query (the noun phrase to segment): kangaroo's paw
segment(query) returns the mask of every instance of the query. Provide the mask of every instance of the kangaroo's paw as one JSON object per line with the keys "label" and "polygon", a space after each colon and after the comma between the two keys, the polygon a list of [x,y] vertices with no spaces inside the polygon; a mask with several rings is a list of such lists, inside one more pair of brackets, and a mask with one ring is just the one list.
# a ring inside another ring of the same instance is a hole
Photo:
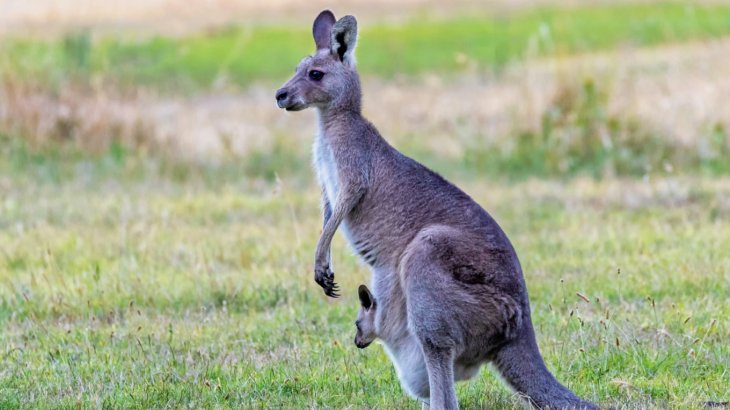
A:
{"label": "kangaroo's paw", "polygon": [[328,264],[322,265],[315,266],[315,282],[323,288],[325,294],[329,297],[335,298],[339,297],[339,289],[338,285],[334,281],[334,273]]}

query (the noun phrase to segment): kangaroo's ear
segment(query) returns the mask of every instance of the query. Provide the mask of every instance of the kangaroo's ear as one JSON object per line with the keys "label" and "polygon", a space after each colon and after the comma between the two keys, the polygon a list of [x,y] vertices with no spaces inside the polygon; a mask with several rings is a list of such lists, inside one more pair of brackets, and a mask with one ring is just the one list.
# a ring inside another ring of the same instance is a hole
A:
{"label": "kangaroo's ear", "polygon": [[357,22],[354,16],[349,15],[343,17],[334,24],[331,31],[331,50],[334,55],[338,56],[343,63],[354,67],[355,63],[354,52],[357,40]]}
{"label": "kangaroo's ear", "polygon": [[375,306],[375,300],[366,285],[360,285],[358,289],[358,295],[362,306],[365,310],[369,310]]}
{"label": "kangaroo's ear", "polygon": [[317,49],[317,50],[324,49],[331,49],[331,36],[332,28],[336,20],[334,14],[329,10],[324,10],[315,18],[313,25],[313,35]]}

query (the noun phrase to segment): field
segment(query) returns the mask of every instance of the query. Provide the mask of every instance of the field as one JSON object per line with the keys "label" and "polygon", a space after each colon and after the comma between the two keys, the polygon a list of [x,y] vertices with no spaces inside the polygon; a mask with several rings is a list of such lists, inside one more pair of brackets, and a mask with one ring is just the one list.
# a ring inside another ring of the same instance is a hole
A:
{"label": "field", "polygon": [[[284,0],[249,10],[248,18],[262,17],[259,24],[205,15],[215,25],[201,29],[197,23],[175,34],[148,21],[103,30],[113,24],[99,16],[99,27],[69,18],[62,28],[30,35],[19,29],[0,32],[0,315],[0,408],[421,408],[400,389],[393,367],[378,344],[359,351],[354,344],[358,284],[369,282],[370,273],[337,235],[333,247],[334,268],[344,296],[327,300],[312,279],[313,252],[321,226],[318,191],[309,163],[313,113],[288,114],[274,109],[273,90],[285,80],[300,57],[311,51],[308,8],[287,13]],[[366,113],[394,145],[463,187],[498,220],[515,245],[525,272],[539,344],[549,369],[576,393],[592,401],[624,408],[723,408],[730,402],[730,303],[730,116],[724,96],[730,94],[730,8],[720,2],[574,5],[548,1],[511,8],[498,1],[482,4],[463,1],[442,18],[417,19],[439,5],[414,0],[398,2],[397,18],[389,19],[382,3],[371,9],[353,0],[354,13],[364,10],[358,61],[362,70]],[[521,401],[486,369],[478,379],[457,385],[461,408],[521,408]]]}

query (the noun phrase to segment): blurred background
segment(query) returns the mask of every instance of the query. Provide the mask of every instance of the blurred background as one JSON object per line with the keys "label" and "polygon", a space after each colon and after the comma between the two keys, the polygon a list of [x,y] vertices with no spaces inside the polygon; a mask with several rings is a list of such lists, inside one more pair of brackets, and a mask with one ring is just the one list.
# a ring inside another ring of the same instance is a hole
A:
{"label": "blurred background", "polygon": [[[365,91],[365,112],[395,145],[433,164],[438,162],[467,171],[510,176],[545,176],[587,174],[597,177],[679,172],[725,173],[730,167],[728,142],[730,79],[730,5],[720,1],[665,2],[659,1],[443,1],[419,0],[326,2],[220,0],[192,2],[165,0],[123,2],[5,0],[0,5],[0,134],[32,150],[63,147],[87,155],[103,155],[113,149],[116,153],[160,155],[176,160],[210,164],[233,158],[254,178],[298,173],[314,129],[311,114],[293,115],[276,111],[271,93],[288,78],[301,57],[312,52],[311,21],[318,11],[331,5],[337,15],[354,14],[360,20],[361,32],[357,53]],[[257,165],[240,164],[255,156]]]}
{"label": "blurred background", "polygon": [[[360,32],[356,54],[363,83],[364,113],[394,146],[455,182],[494,215],[514,243],[524,268],[541,351],[556,377],[586,399],[625,408],[718,408],[730,402],[730,304],[730,3],[722,0],[343,0],[125,0],[0,0],[0,408],[421,408],[400,389],[392,364],[378,346],[360,352],[353,345],[357,284],[369,282],[370,273],[337,235],[332,256],[343,298],[327,300],[312,279],[313,253],[321,226],[318,190],[311,167],[311,146],[315,130],[315,112],[288,113],[275,108],[274,91],[290,77],[301,58],[314,51],[310,25],[322,8],[357,16]],[[522,402],[485,370],[474,382],[458,385],[462,408],[522,408]]]}

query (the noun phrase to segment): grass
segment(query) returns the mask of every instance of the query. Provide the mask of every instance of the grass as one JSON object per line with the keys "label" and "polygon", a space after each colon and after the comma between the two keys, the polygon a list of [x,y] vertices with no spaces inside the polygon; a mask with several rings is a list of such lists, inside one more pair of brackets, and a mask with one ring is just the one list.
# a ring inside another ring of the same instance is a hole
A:
{"label": "grass", "polygon": [[[242,161],[220,167],[169,165],[163,160],[113,150],[94,159],[69,152],[37,152],[5,139],[0,152],[0,408],[307,408],[419,408],[400,388],[391,365],[379,345],[360,352],[352,342],[357,305],[356,286],[371,276],[338,236],[332,253],[344,296],[338,301],[326,299],[311,278],[312,254],[320,227],[317,191],[308,173],[296,178],[283,173],[279,179],[244,178],[246,166]],[[675,177],[644,180],[526,180],[516,184],[472,174],[460,184],[493,214],[513,240],[525,270],[539,342],[549,368],[577,393],[594,401],[635,408],[701,408],[706,401],[730,401],[728,389],[730,265],[730,181],[726,178]],[[463,408],[519,408],[519,402],[486,369],[477,380],[459,385],[458,396]]]}
{"label": "grass", "polygon": [[[468,69],[495,70],[516,59],[542,55],[560,55],[606,49],[621,46],[647,46],[663,43],[722,36],[730,33],[730,7],[723,5],[700,5],[679,2],[635,5],[593,5],[589,7],[529,9],[501,15],[485,13],[445,20],[413,19],[397,25],[364,21],[358,52],[361,70],[364,74],[388,77],[403,74],[410,75],[425,72],[458,73]],[[309,25],[304,23],[295,27],[267,26],[230,27],[180,38],[155,37],[151,38],[98,38],[85,31],[71,32],[63,39],[51,41],[25,39],[5,40],[0,47],[0,71],[18,73],[27,78],[52,84],[70,80],[95,83],[100,79],[124,86],[143,85],[174,91],[194,90],[228,86],[245,86],[259,80],[280,80],[289,75],[306,50],[313,49]]]}
{"label": "grass", "polygon": [[540,128],[536,130],[516,130],[513,141],[482,143],[483,138],[468,138],[464,143],[468,147],[462,160],[466,168],[497,174],[516,176],[543,175],[560,176],[582,174],[598,178],[609,176],[639,176],[659,172],[670,172],[701,173],[706,175],[727,174],[730,170],[730,141],[722,124],[717,124],[709,130],[697,130],[691,143],[676,141],[644,125],[641,121],[626,114],[622,116],[609,114],[608,95],[598,81],[588,78],[581,84],[572,83],[563,85],[542,115]]}

